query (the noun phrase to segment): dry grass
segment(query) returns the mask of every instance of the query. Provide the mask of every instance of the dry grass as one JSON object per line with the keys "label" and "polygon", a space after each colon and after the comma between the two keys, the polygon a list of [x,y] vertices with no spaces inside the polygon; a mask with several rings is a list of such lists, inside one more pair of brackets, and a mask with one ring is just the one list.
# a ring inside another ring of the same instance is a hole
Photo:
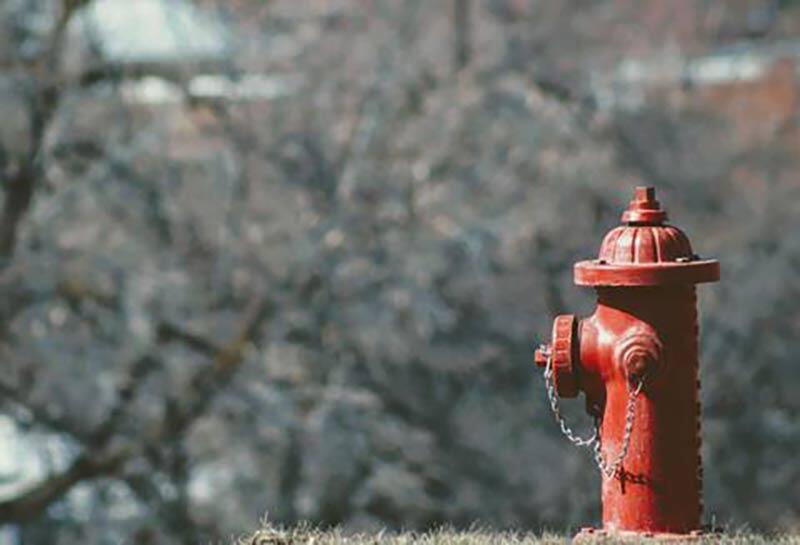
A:
{"label": "dry grass", "polygon": [[[484,530],[456,531],[443,529],[422,533],[408,533],[382,532],[371,534],[359,534],[345,533],[337,530],[323,531],[306,526],[291,528],[266,527],[249,536],[239,540],[237,545],[550,545],[570,543],[572,538],[549,533],[495,532]],[[697,544],[746,545],[800,545],[800,536],[788,535],[760,535],[739,531],[704,537],[690,543]],[[653,543],[657,540],[630,540],[624,541],[612,538],[604,538],[590,541],[593,543]],[[674,540],[667,543],[679,543]]]}

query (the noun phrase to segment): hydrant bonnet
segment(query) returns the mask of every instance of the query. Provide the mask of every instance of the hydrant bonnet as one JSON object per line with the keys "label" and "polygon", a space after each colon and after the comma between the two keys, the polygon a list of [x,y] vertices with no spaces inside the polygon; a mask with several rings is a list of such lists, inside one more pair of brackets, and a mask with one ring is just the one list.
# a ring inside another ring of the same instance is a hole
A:
{"label": "hydrant bonnet", "polygon": [[650,187],[638,187],[628,209],[621,215],[624,224],[611,230],[604,239],[597,259],[577,263],[574,268],[575,284],[585,286],[648,286],[705,283],[719,280],[720,272],[718,260],[702,260],[693,253],[688,237],[679,229],[664,223],[668,216],[655,198],[655,190]]}

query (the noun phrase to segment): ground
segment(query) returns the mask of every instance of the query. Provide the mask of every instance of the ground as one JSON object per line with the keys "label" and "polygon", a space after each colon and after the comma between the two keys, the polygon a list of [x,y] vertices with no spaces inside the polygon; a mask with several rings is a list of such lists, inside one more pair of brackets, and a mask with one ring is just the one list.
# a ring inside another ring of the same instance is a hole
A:
{"label": "ground", "polygon": [[[480,529],[465,531],[457,531],[442,529],[424,533],[408,533],[380,532],[372,534],[350,534],[336,530],[326,531],[301,526],[296,528],[287,529],[272,527],[266,527],[249,536],[240,539],[236,545],[298,545],[303,544],[326,545],[527,545],[563,544],[571,542],[569,535],[553,533],[495,532]],[[759,535],[740,530],[736,530],[701,539],[691,543],[705,544],[748,545],[777,544],[786,545],[800,545],[800,535]],[[611,538],[592,542],[610,544],[622,542]]]}

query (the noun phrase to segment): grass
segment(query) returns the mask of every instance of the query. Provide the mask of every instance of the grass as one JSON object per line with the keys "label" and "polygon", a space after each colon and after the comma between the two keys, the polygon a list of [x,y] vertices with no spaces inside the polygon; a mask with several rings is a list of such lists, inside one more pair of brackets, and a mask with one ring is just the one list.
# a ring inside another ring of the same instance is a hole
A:
{"label": "grass", "polygon": [[[571,536],[548,533],[498,532],[483,530],[456,531],[448,529],[442,529],[421,533],[380,532],[371,534],[360,534],[346,533],[339,530],[321,530],[306,526],[287,528],[267,526],[251,535],[239,540],[238,545],[550,545],[571,543]],[[758,535],[741,531],[735,531],[706,537],[686,543],[699,544],[742,545],[800,545],[800,536],[792,535]],[[590,543],[652,543],[658,540],[622,540],[606,537],[590,541]],[[675,541],[662,543],[681,543]]]}

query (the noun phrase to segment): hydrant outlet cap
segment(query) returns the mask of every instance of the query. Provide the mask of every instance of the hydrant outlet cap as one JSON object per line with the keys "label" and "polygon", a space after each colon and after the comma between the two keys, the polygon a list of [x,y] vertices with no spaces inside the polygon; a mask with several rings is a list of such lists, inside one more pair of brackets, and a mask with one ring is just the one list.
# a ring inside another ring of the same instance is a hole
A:
{"label": "hydrant outlet cap", "polygon": [[662,209],[655,195],[655,189],[651,187],[637,187],[629,207],[622,215],[623,225],[613,229],[604,237],[597,260],[581,261],[575,265],[575,281],[577,285],[594,286],[634,286],[688,284],[717,281],[719,277],[719,263],[715,260],[703,260],[694,254],[688,237],[678,228],[664,223],[667,217],[666,211]]}
{"label": "hydrant outlet cap", "polygon": [[630,224],[660,225],[667,220],[667,212],[661,209],[659,201],[655,198],[655,188],[651,187],[636,187],[633,200],[630,203],[628,208],[622,215],[622,222]]}

